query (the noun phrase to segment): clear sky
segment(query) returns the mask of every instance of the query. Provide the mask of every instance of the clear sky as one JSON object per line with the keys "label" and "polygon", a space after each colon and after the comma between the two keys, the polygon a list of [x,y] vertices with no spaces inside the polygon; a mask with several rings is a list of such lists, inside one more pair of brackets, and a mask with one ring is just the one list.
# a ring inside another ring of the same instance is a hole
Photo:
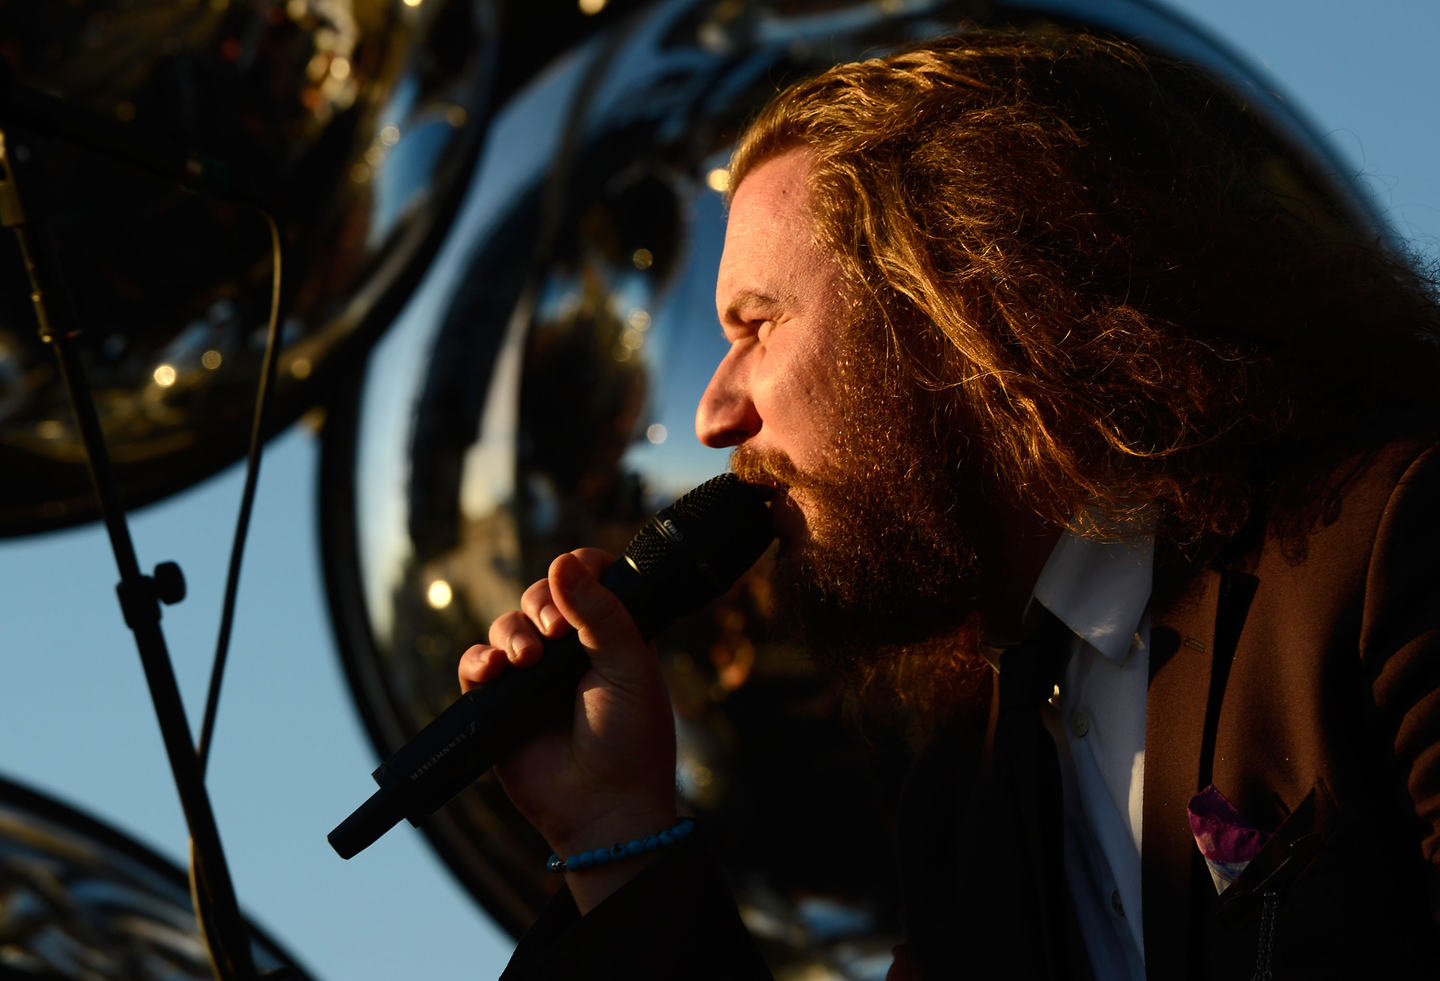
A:
{"label": "clear sky", "polygon": [[[495,978],[508,957],[509,942],[453,882],[418,833],[403,825],[352,862],[341,862],[325,844],[324,835],[374,788],[368,775],[376,762],[350,701],[327,624],[315,530],[317,441],[296,429],[272,443],[264,463],[209,783],[243,905],[322,979]],[[114,600],[115,567],[101,530],[91,527],[0,545],[0,772],[91,812],[175,859],[181,857],[186,836],[134,648]],[[1433,66],[1440,39],[1440,5],[1424,0],[1372,0],[1364,5],[1313,0],[1187,0],[1171,4],[1265,67],[1373,189],[1393,224],[1434,257],[1440,254],[1440,75]],[[186,571],[191,596],[165,612],[165,626],[192,719],[198,725],[241,477],[233,470],[133,517],[133,531],[144,566],[172,558]],[[669,438],[693,439],[682,425]]]}

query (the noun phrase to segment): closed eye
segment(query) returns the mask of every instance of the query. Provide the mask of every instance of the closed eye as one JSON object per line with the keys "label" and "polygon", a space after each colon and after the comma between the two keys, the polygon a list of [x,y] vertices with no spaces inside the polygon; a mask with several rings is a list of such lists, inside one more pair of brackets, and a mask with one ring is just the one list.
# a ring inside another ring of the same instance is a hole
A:
{"label": "closed eye", "polygon": [[751,290],[742,290],[734,295],[720,317],[722,325],[728,332],[737,329],[744,331],[758,331],[763,324],[773,319],[782,307],[781,302],[774,297]]}
{"label": "closed eye", "polygon": [[745,339],[762,339],[767,338],[776,325],[776,320],[758,317],[739,321],[733,321],[724,325],[722,329],[727,341],[733,344]]}

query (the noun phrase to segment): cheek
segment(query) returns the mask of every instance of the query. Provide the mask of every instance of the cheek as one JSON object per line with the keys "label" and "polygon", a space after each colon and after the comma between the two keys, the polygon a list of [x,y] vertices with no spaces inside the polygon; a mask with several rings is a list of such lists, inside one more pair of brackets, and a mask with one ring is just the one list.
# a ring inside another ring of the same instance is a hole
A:
{"label": "cheek", "polygon": [[839,422],[836,382],[827,371],[817,370],[815,362],[808,359],[788,365],[780,365],[777,360],[766,366],[773,369],[764,388],[766,405],[757,405],[771,435],[773,445],[788,456],[793,464],[802,471],[812,471],[828,460]]}

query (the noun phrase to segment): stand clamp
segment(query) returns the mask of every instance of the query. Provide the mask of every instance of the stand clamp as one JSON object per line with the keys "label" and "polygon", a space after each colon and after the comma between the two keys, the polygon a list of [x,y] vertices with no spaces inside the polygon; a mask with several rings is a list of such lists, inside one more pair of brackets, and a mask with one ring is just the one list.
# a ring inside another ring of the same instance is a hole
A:
{"label": "stand clamp", "polygon": [[140,623],[157,623],[161,618],[160,604],[173,605],[183,600],[186,594],[186,584],[180,567],[175,562],[164,562],[156,566],[153,576],[144,576],[117,584],[116,590],[127,627],[135,631]]}

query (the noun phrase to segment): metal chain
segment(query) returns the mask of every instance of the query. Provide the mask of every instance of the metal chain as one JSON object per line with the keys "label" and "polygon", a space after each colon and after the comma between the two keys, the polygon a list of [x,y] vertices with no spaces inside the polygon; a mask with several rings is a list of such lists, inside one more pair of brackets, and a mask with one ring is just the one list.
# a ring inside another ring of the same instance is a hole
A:
{"label": "metal chain", "polygon": [[1272,966],[1274,934],[1279,902],[1278,892],[1270,891],[1263,894],[1264,903],[1260,928],[1256,970],[1252,981],[1272,981]]}

